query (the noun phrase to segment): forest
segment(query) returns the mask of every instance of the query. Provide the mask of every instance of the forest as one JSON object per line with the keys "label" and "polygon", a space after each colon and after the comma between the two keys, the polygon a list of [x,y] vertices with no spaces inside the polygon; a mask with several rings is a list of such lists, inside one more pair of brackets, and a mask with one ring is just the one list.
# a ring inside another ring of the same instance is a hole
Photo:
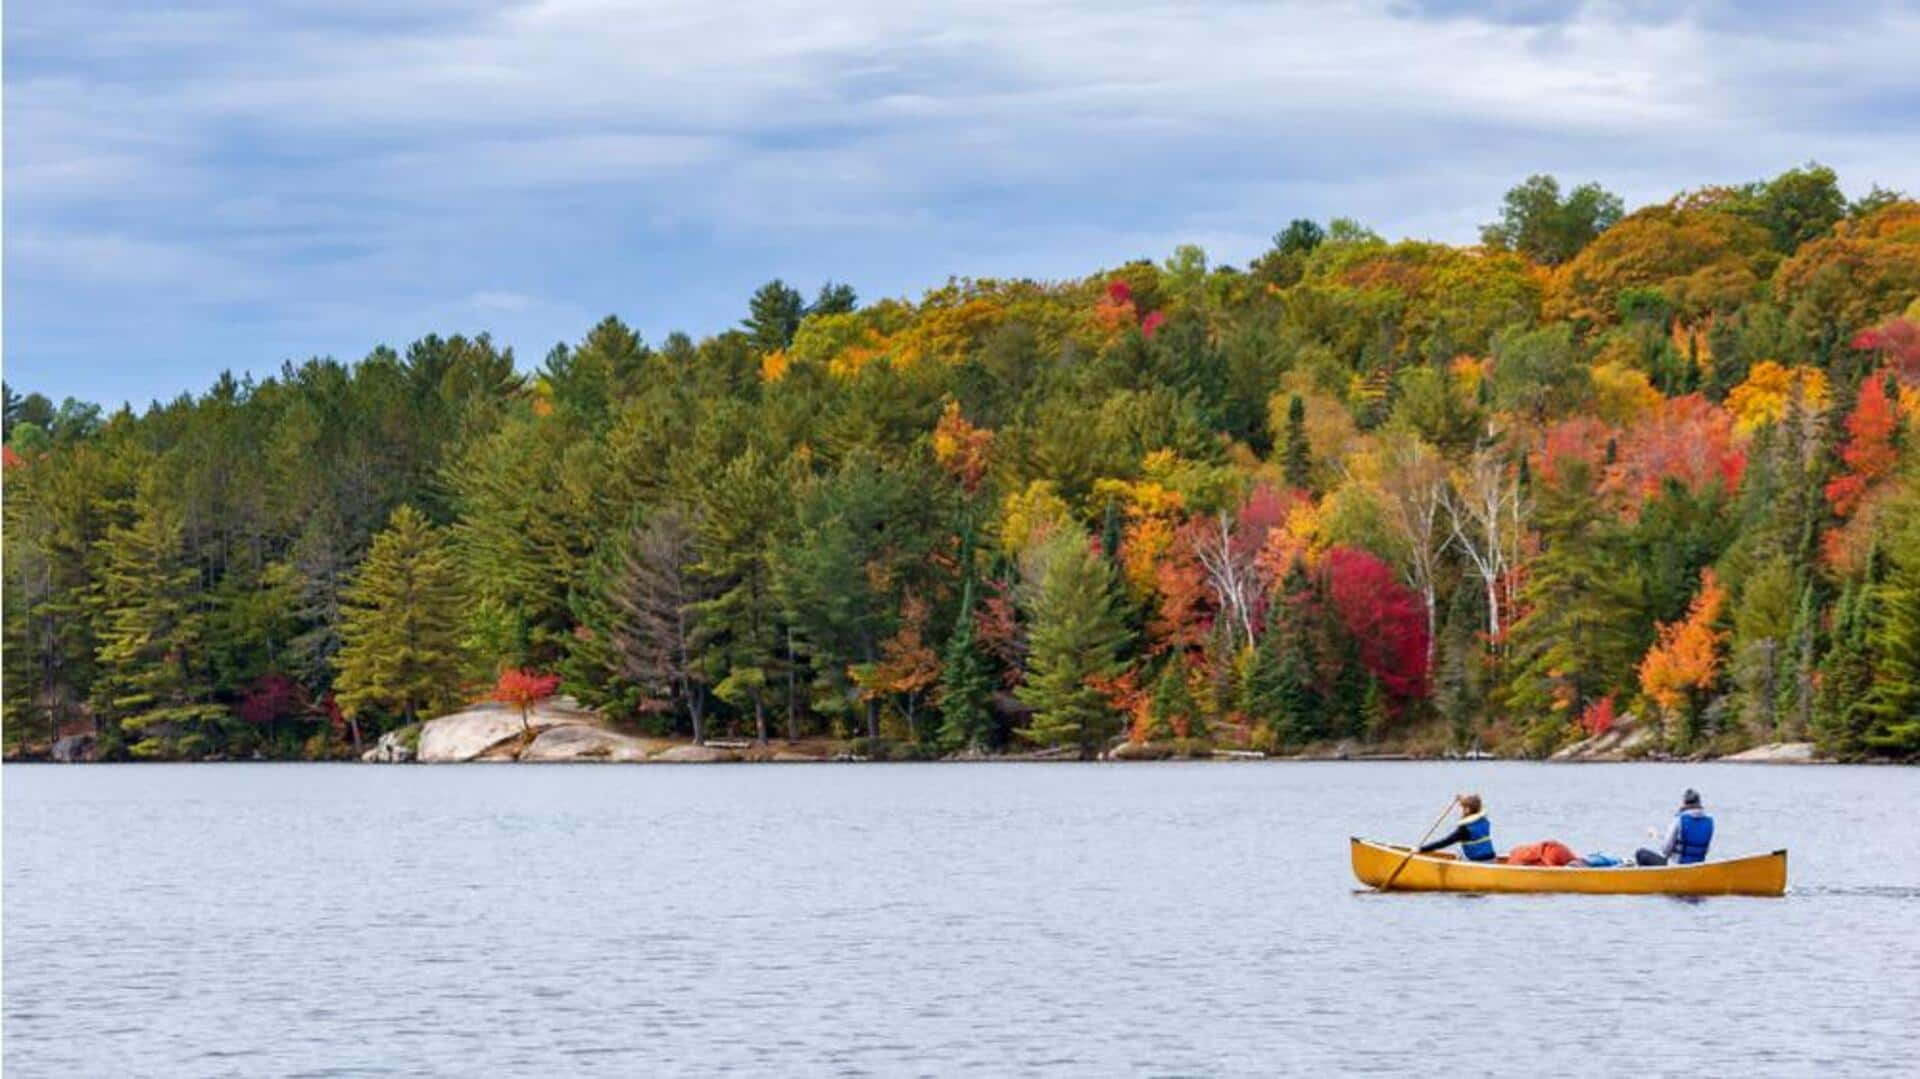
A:
{"label": "forest", "polygon": [[1695,189],[1630,213],[1609,191],[1537,175],[1504,195],[1476,246],[1387,240],[1354,220],[1292,220],[1248,266],[1216,265],[1196,246],[1063,281],[955,279],[919,298],[862,302],[850,286],[765,284],[735,329],[647,342],[613,316],[529,366],[485,335],[431,336],[351,362],[319,357],[133,411],[5,389],[4,732],[9,756],[43,756],[58,738],[87,733],[99,759],[332,758],[490,693],[501,676],[548,680],[624,729],[686,739],[843,740],[871,757],[973,756],[1054,747],[1092,757],[1125,739],[1185,754],[1217,747],[1281,754],[1331,746],[1535,756],[1626,723],[1653,725],[1657,753],[1696,754],[1804,738],[1839,759],[1915,758],[1920,744],[1920,202],[1878,188],[1849,200],[1831,169],[1811,163],[1765,181]]}

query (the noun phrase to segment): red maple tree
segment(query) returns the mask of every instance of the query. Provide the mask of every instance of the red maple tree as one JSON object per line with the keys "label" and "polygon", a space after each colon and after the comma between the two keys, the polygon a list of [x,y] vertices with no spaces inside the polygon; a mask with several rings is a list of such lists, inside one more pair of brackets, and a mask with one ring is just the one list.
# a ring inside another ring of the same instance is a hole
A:
{"label": "red maple tree", "polygon": [[1327,552],[1321,564],[1333,608],[1355,643],[1362,663],[1390,695],[1407,701],[1425,694],[1427,681],[1428,632],[1423,602],[1416,592],[1402,584],[1393,569],[1375,555],[1353,547],[1334,547]]}
{"label": "red maple tree", "polygon": [[523,730],[530,733],[530,712],[537,704],[555,695],[559,688],[561,679],[558,675],[541,673],[521,669],[509,668],[501,672],[493,692],[493,699],[517,707],[523,722]]}
{"label": "red maple tree", "polygon": [[1920,323],[1906,317],[1896,317],[1857,334],[1850,343],[1854,349],[1880,352],[1901,380],[1909,385],[1920,381]]}
{"label": "red maple tree", "polygon": [[1893,470],[1899,456],[1892,439],[1899,422],[1897,411],[1888,397],[1883,379],[1870,378],[1861,384],[1856,407],[1844,423],[1850,437],[1840,454],[1849,471],[1828,484],[1825,493],[1836,514],[1842,517],[1851,516],[1858,508],[1873,483]]}

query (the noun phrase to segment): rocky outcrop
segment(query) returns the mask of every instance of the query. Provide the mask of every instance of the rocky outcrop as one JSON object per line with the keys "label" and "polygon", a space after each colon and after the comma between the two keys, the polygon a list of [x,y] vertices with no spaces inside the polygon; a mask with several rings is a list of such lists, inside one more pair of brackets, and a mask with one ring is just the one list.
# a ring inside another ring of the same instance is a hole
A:
{"label": "rocky outcrop", "polygon": [[567,724],[544,728],[518,755],[517,760],[524,762],[603,761],[643,761],[649,758],[649,744],[643,740],[599,727],[576,724]]}
{"label": "rocky outcrop", "polygon": [[413,740],[418,731],[411,727],[384,733],[374,746],[365,751],[360,758],[364,761],[379,763],[405,763],[415,760]]}
{"label": "rocky outcrop", "polygon": [[1739,763],[1790,763],[1794,764],[1815,763],[1820,760],[1812,742],[1786,742],[1760,745],[1719,759],[1723,761]]}
{"label": "rocky outcrop", "polygon": [[49,754],[52,760],[63,763],[73,763],[93,760],[95,746],[95,737],[89,733],[69,735],[59,738],[52,743]]}
{"label": "rocky outcrop", "polygon": [[1635,759],[1644,756],[1654,747],[1654,732],[1650,727],[1639,725],[1628,718],[1607,731],[1564,747],[1550,756],[1549,760],[1565,762],[1614,762]]}
{"label": "rocky outcrop", "polygon": [[703,745],[679,745],[648,758],[654,762],[669,763],[718,763],[739,760],[738,755],[730,751]]}
{"label": "rocky outcrop", "polygon": [[549,728],[572,725],[598,727],[603,722],[598,714],[584,709],[572,697],[555,697],[534,707],[524,723],[518,709],[492,701],[476,704],[461,712],[428,720],[421,728],[416,758],[423,763],[447,763],[471,761],[487,758],[500,759],[504,750],[508,760],[518,756],[517,746],[512,744],[523,738],[527,727],[537,733]]}
{"label": "rocky outcrop", "polygon": [[1144,761],[1163,760],[1173,755],[1170,747],[1152,742],[1143,742],[1125,741],[1109,750],[1106,755],[1108,760],[1123,761]]}

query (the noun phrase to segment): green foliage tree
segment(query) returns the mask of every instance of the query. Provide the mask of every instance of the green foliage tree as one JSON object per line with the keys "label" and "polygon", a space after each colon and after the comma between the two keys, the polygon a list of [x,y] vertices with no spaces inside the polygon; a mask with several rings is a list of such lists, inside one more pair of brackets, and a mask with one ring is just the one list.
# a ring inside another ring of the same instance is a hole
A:
{"label": "green foliage tree", "polygon": [[1127,635],[1115,608],[1111,568],[1093,552],[1086,534],[1067,526],[1026,554],[1022,569],[1022,601],[1031,623],[1028,676],[1016,695],[1035,712],[1030,726],[1020,732],[1028,741],[1045,746],[1077,746],[1084,757],[1094,757],[1120,729],[1120,718],[1096,682],[1119,674],[1119,650]]}
{"label": "green foliage tree", "polygon": [[973,579],[964,582],[955,628],[944,649],[936,700],[942,715],[937,742],[949,750],[984,751],[994,738],[994,720],[990,705],[993,682],[985,660],[978,649]]}
{"label": "green foliage tree", "polygon": [[205,613],[198,578],[183,549],[184,525],[178,511],[149,483],[142,490],[131,526],[110,528],[103,542],[106,555],[95,597],[103,623],[96,656],[103,675],[96,684],[97,707],[130,742],[135,756],[201,755],[216,748],[209,739],[225,711],[211,700],[212,685],[205,650]]}
{"label": "green foliage tree", "polygon": [[1641,573],[1623,554],[1620,538],[1591,489],[1592,477],[1584,462],[1563,463],[1561,474],[1541,492],[1538,516],[1543,550],[1533,563],[1519,601],[1525,615],[1513,626],[1507,704],[1512,714],[1527,725],[1530,748],[1544,754],[1572,733],[1571,723],[1589,701],[1627,690],[1636,664],[1652,640],[1652,625],[1635,616],[1646,600]]}
{"label": "green foliage tree", "polygon": [[340,652],[334,657],[340,706],[351,714],[396,717],[407,723],[417,722],[424,713],[456,702],[467,660],[461,646],[462,587],[446,535],[411,506],[403,505],[393,512],[386,530],[375,536],[367,557],[345,592]]}
{"label": "green foliage tree", "polygon": [[1864,629],[1864,646],[1872,667],[1871,685],[1860,705],[1867,721],[1862,741],[1875,752],[1906,758],[1920,757],[1920,488],[1909,487],[1899,502],[1889,508],[1887,519],[1894,522],[1887,535],[1886,549],[1887,566],[1884,579],[1873,587],[1873,606]]}
{"label": "green foliage tree", "polygon": [[1503,202],[1500,220],[1482,228],[1482,241],[1490,247],[1517,251],[1538,263],[1556,265],[1568,261],[1596,237],[1621,219],[1624,206],[1620,199],[1595,183],[1580,184],[1562,197],[1558,180],[1549,175],[1536,174],[1507,192]]}
{"label": "green foliage tree", "polygon": [[783,478],[757,450],[750,449],[728,462],[702,493],[692,573],[708,596],[689,606],[694,616],[692,638],[703,657],[716,696],[736,710],[751,713],[757,740],[767,740],[767,689],[776,676],[780,657],[780,634],[775,618],[773,580],[768,548],[782,521]]}
{"label": "green foliage tree", "polygon": [[1591,395],[1591,379],[1587,368],[1579,362],[1570,327],[1563,323],[1536,329],[1512,327],[1494,337],[1491,383],[1494,402],[1501,409],[1521,413],[1539,422],[1571,412],[1583,406]]}
{"label": "green foliage tree", "polygon": [[1312,453],[1306,429],[1306,413],[1304,399],[1296,393],[1290,398],[1287,415],[1284,447],[1283,472],[1288,485],[1299,490],[1310,489],[1312,475]]}
{"label": "green foliage tree", "polygon": [[800,293],[776,278],[761,286],[750,300],[748,317],[742,323],[754,348],[767,353],[789,346],[807,312],[805,302]]}
{"label": "green foliage tree", "polygon": [[851,313],[858,308],[858,297],[854,288],[846,283],[827,282],[822,285],[813,304],[807,310],[808,315],[830,315]]}

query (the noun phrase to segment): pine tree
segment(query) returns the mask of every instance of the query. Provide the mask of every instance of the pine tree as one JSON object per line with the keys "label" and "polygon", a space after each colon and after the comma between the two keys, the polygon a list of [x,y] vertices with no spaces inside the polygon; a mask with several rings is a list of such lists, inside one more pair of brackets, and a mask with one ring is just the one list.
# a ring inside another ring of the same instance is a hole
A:
{"label": "pine tree", "polygon": [[1304,399],[1296,393],[1289,401],[1285,435],[1283,465],[1285,479],[1290,487],[1302,490],[1309,489],[1311,481],[1311,450],[1305,427],[1306,413]]}
{"label": "pine tree", "polygon": [[462,577],[462,589],[471,602],[467,608],[467,647],[487,678],[500,666],[552,667],[563,657],[574,622],[567,602],[569,587],[582,576],[599,511],[588,485],[596,474],[597,443],[583,432],[556,419],[529,413],[515,416],[490,433],[464,446],[444,475],[460,515],[448,534]]}
{"label": "pine tree", "polygon": [[1434,682],[1434,702],[1441,716],[1447,720],[1456,747],[1465,750],[1477,745],[1476,726],[1484,711],[1486,674],[1485,651],[1478,636],[1482,614],[1476,590],[1463,582],[1453,589],[1438,643]]}
{"label": "pine tree", "polygon": [[345,594],[341,650],[335,657],[339,704],[354,716],[373,713],[399,717],[412,724],[424,713],[455,702],[467,658],[461,646],[462,593],[447,538],[410,505],[403,505],[393,512],[386,530],[376,536],[366,558]]}
{"label": "pine tree", "polygon": [[1155,684],[1149,707],[1150,730],[1149,740],[1193,736],[1199,724],[1198,709],[1190,689],[1184,664],[1177,655],[1169,658]]}
{"label": "pine tree", "polygon": [[936,701],[942,714],[938,743],[948,750],[980,751],[987,747],[993,735],[993,718],[989,705],[992,683],[986,664],[975,644],[974,583],[970,576],[965,582],[955,628],[944,650]]}
{"label": "pine tree", "polygon": [[199,755],[212,749],[206,736],[225,710],[210,703],[211,684],[205,660],[204,613],[198,602],[198,575],[183,552],[183,525],[177,505],[160,497],[152,482],[143,485],[132,526],[111,528],[103,542],[107,559],[95,593],[104,626],[97,645],[101,678],[94,684],[98,706],[133,743],[132,750],[136,756]]}
{"label": "pine tree", "polygon": [[1091,551],[1086,535],[1074,527],[1062,527],[1023,560],[1024,599],[1032,624],[1027,680],[1016,693],[1035,712],[1031,726],[1020,733],[1032,742],[1048,746],[1077,745],[1083,756],[1093,757],[1120,728],[1120,719],[1092,680],[1113,677],[1119,672],[1118,649],[1127,636],[1115,610],[1111,568]]}
{"label": "pine tree", "polygon": [[1391,716],[1379,677],[1368,675],[1360,709],[1362,728],[1367,738],[1372,741],[1377,741],[1384,737],[1391,722]]}
{"label": "pine tree", "polygon": [[1872,618],[1865,628],[1865,646],[1872,662],[1872,684],[1861,707],[1868,721],[1863,741],[1874,750],[1904,757],[1920,756],[1920,486],[1914,486],[1889,508],[1887,519],[1898,522],[1889,538],[1885,579],[1874,587]]}
{"label": "pine tree", "polygon": [[1281,744],[1297,745],[1315,740],[1323,735],[1319,700],[1314,685],[1313,665],[1302,621],[1306,614],[1297,604],[1313,587],[1300,566],[1295,562],[1284,579],[1279,593],[1269,609],[1266,628],[1257,643],[1245,707],[1253,722],[1267,724]]}
{"label": "pine tree", "polygon": [[1875,568],[1879,560],[1877,550],[1870,557],[1865,581],[1848,581],[1835,605],[1830,648],[1820,662],[1820,678],[1814,723],[1818,741],[1828,753],[1845,758],[1863,754],[1874,717],[1867,707],[1867,697],[1874,683],[1873,656],[1868,639],[1869,628],[1876,619]]}
{"label": "pine tree", "polygon": [[1780,696],[1789,666],[1789,643],[1792,632],[1794,597],[1792,571],[1784,557],[1769,558],[1747,577],[1733,612],[1732,675],[1736,688],[1736,703],[1747,726],[1755,735],[1776,741],[1781,726]]}
{"label": "pine tree", "polygon": [[692,569],[696,556],[697,523],[690,512],[668,504],[655,510],[645,523],[623,530],[596,552],[587,586],[575,592],[575,611],[585,632],[574,634],[565,671],[570,685],[582,687],[586,702],[659,712],[669,719],[676,713],[685,715],[695,744],[705,742],[707,701],[706,674],[694,649],[692,607],[706,597]]}
{"label": "pine tree", "polygon": [[806,313],[806,305],[800,293],[776,278],[760,287],[751,298],[749,316],[742,324],[750,335],[753,345],[762,352],[784,349],[791,341]]}
{"label": "pine tree", "polygon": [[1645,599],[1639,571],[1617,551],[1619,540],[1589,487],[1589,474],[1583,464],[1562,463],[1562,475],[1543,489],[1538,517],[1544,549],[1533,563],[1520,600],[1526,615],[1513,626],[1508,705],[1528,724],[1530,749],[1544,754],[1573,731],[1572,722],[1586,703],[1630,685],[1636,662],[1651,642],[1651,629],[1637,616]]}
{"label": "pine tree", "polygon": [[728,463],[703,492],[695,549],[699,559],[690,570],[708,596],[693,604],[693,646],[714,682],[714,694],[734,709],[753,715],[757,741],[767,740],[766,694],[778,671],[780,635],[775,620],[775,600],[768,548],[782,512],[782,479],[757,450],[749,450]]}
{"label": "pine tree", "polygon": [[1815,686],[1817,674],[1817,640],[1820,616],[1813,585],[1810,581],[1802,588],[1800,601],[1789,640],[1792,677],[1780,690],[1780,710],[1789,717],[1789,736],[1796,738],[1804,737],[1814,728],[1815,704]]}

